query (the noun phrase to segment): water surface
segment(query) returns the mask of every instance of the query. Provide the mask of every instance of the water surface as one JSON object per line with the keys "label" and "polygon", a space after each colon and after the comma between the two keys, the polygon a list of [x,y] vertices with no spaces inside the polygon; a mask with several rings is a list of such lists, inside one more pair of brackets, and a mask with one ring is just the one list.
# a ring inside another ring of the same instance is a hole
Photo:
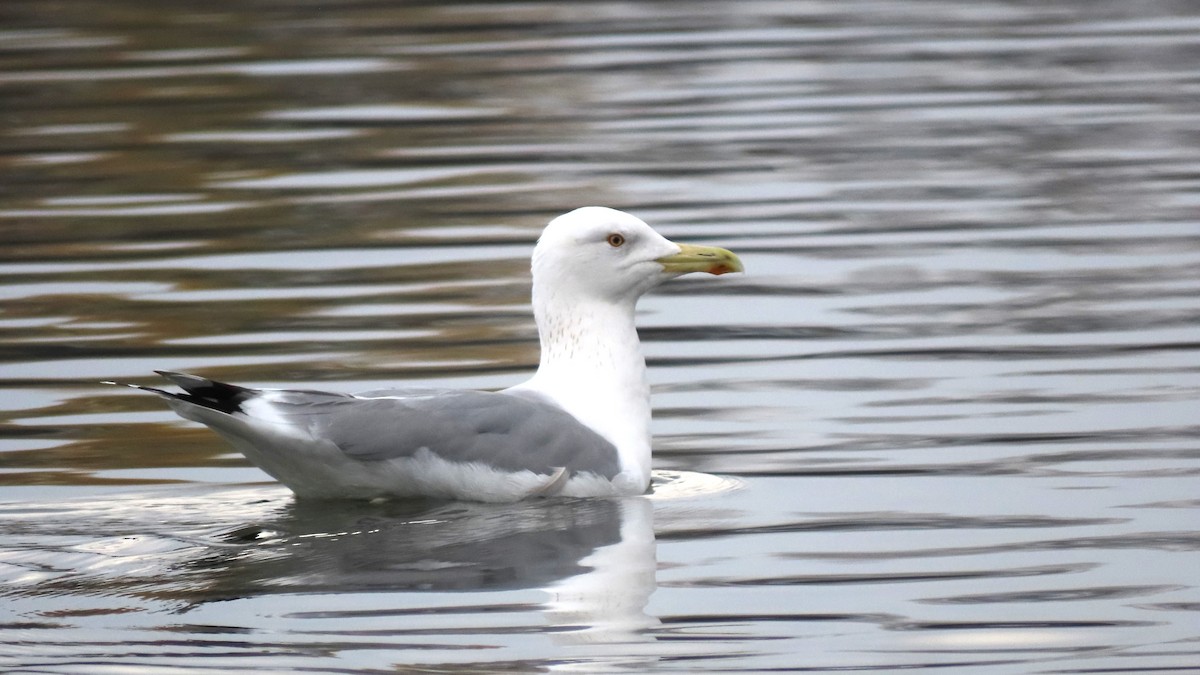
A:
{"label": "water surface", "polygon": [[[177,672],[711,672],[927,670],[973,673],[1193,672],[1200,659],[1200,477],[1200,13],[1186,3],[1007,2],[413,3],[214,2],[201,9],[118,0],[5,1],[0,55],[0,669],[16,673]],[[153,398],[97,384],[99,380],[150,382],[153,368],[188,370],[249,385],[363,390],[410,383],[495,389],[522,380],[538,362],[526,268],[534,239],[548,218],[585,203],[629,209],[674,239],[727,246],[743,256],[747,275],[680,279],[643,300],[638,314],[654,387],[657,484],[648,498],[544,501],[506,506],[463,504],[316,505],[298,502],[206,430],[178,419]]]}

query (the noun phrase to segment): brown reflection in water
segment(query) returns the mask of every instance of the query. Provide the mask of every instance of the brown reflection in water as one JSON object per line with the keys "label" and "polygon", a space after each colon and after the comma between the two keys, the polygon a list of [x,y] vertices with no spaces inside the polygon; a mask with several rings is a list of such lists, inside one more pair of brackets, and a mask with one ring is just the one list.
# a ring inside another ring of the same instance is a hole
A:
{"label": "brown reflection in water", "polygon": [[233,454],[216,438],[202,429],[184,428],[174,424],[114,424],[83,427],[22,427],[25,432],[43,438],[73,437],[86,436],[81,440],[74,440],[52,448],[0,453],[0,486],[31,485],[139,485],[189,482],[185,479],[117,477],[97,475],[107,471],[180,467],[187,468],[248,466],[240,455]]}

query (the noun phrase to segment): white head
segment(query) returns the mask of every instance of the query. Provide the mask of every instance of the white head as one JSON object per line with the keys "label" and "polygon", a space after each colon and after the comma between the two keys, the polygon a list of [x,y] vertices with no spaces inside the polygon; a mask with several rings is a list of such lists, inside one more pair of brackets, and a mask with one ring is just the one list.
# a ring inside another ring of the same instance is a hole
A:
{"label": "white head", "polygon": [[533,303],[542,349],[538,372],[531,380],[512,389],[533,392],[552,401],[615,445],[621,459],[623,491],[638,492],[645,490],[650,474],[650,405],[645,366],[634,321],[636,299],[659,283],[688,272],[700,271],[717,274],[742,270],[738,257],[723,249],[672,243],[635,216],[608,208],[586,206],[556,218],[545,229],[533,253]]}
{"label": "white head", "polygon": [[723,249],[676,244],[666,239],[637,217],[609,208],[592,206],[579,208],[552,220],[544,230],[534,251],[532,266],[535,291],[553,288],[556,295],[584,300],[603,300],[609,302],[634,302],[647,291],[666,280],[692,271],[702,271],[716,274],[741,271],[741,263],[735,255]]}

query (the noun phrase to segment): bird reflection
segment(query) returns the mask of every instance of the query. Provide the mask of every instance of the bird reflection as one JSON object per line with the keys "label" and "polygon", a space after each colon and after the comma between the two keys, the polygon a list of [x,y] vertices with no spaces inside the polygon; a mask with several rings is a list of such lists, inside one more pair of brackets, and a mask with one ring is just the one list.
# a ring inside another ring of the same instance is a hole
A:
{"label": "bird reflection", "polygon": [[653,510],[649,500],[636,498],[619,501],[620,532],[616,541],[597,547],[580,562],[588,571],[559,580],[547,589],[553,595],[546,612],[555,625],[576,625],[578,630],[559,634],[561,642],[603,642],[632,639],[660,622],[643,611],[656,587],[656,545],[653,528]]}
{"label": "bird reflection", "polygon": [[221,531],[213,537],[218,543],[204,558],[186,563],[193,584],[189,594],[197,604],[274,593],[336,593],[418,591],[485,591],[544,589],[550,597],[543,609],[561,643],[635,639],[639,632],[658,623],[643,611],[655,587],[656,562],[652,502],[642,497],[615,499],[546,499],[506,505],[459,503],[398,502],[382,504],[296,501],[260,522]]}
{"label": "bird reflection", "polygon": [[[189,613],[228,600],[252,600],[281,594],[329,597],[329,601],[292,617],[354,618],[360,609],[337,599],[358,594],[464,593],[468,606],[453,605],[462,611],[541,611],[546,620],[531,626],[561,644],[651,641],[658,621],[644,612],[657,583],[654,502],[646,497],[576,499],[550,498],[507,504],[440,502],[313,502],[292,500],[276,487],[221,489],[197,487],[141,494],[70,500],[35,510],[18,504],[0,509],[0,582],[7,586],[6,602],[40,607],[44,598],[58,596],[88,605],[84,597],[121,597],[148,612]],[[545,602],[531,605],[525,590],[544,592]],[[506,600],[473,592],[519,591]],[[397,611],[407,613],[413,598],[396,598]],[[448,599],[430,598],[435,608]]]}

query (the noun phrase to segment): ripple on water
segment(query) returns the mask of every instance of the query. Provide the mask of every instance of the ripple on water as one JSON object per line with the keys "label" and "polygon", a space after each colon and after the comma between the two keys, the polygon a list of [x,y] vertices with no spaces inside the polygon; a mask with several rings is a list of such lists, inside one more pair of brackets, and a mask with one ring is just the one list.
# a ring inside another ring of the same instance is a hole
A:
{"label": "ripple on water", "polygon": [[652,475],[651,488],[649,498],[653,500],[669,500],[707,497],[745,488],[745,480],[729,476],[721,476],[697,472],[683,471],[655,470]]}

